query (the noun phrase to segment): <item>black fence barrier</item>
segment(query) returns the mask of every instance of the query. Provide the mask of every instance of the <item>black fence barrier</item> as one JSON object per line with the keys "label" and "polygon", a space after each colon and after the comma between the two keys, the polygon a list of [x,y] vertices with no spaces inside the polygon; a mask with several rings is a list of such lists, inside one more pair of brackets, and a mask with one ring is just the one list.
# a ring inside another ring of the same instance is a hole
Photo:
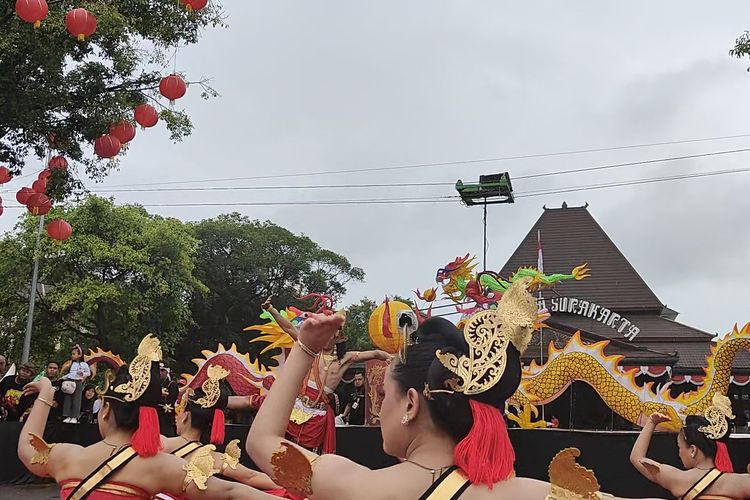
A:
{"label": "black fence barrier", "polygon": [[[636,432],[607,432],[548,429],[536,430],[510,429],[510,436],[516,452],[516,472],[518,476],[548,480],[548,465],[553,456],[562,448],[575,447],[581,450],[579,463],[594,470],[603,490],[624,497],[641,497],[645,496],[667,498],[672,497],[667,492],[645,480],[630,464],[629,455],[637,436]],[[382,451],[382,440],[379,428],[357,427],[339,427],[337,431],[338,453],[370,468],[381,468],[398,462],[387,455]],[[44,481],[27,471],[17,457],[17,445],[22,426],[18,423],[0,423],[0,484],[20,484]],[[88,445],[100,440],[97,425],[50,423],[45,432],[45,440],[51,443],[64,442]],[[675,435],[658,433],[653,438],[648,457],[661,462],[680,467]],[[739,436],[731,439],[728,447],[736,472],[745,472],[750,459],[750,439]],[[228,425],[226,431],[227,441],[240,438],[243,448],[248,426]],[[253,467],[252,463],[243,453],[243,464]]]}

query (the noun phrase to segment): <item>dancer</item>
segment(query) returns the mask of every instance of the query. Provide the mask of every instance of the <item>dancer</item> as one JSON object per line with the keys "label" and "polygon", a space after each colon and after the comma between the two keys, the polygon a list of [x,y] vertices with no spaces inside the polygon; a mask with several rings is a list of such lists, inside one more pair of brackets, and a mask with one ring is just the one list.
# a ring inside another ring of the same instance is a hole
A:
{"label": "dancer", "polygon": [[720,394],[716,394],[710,407],[706,409],[703,416],[693,415],[687,417],[684,425],[677,435],[677,442],[680,458],[686,471],[648,459],[646,455],[654,430],[660,424],[671,420],[668,416],[657,413],[652,414],[639,435],[630,456],[630,461],[644,477],[668,490],[680,499],[689,500],[709,500],[750,499],[750,475],[721,472],[731,467],[726,452],[716,452],[726,445],[722,442],[729,434],[728,418],[733,418],[729,398]]}
{"label": "dancer", "polygon": [[[227,405],[230,390],[224,380],[230,372],[218,365],[214,365],[207,368],[208,378],[197,391],[187,390],[176,410],[176,426],[178,437],[163,438],[165,452],[187,460],[207,442],[218,447],[223,447],[225,438],[224,425],[224,410]],[[249,469],[239,463],[240,455],[239,440],[234,440],[228,444],[224,453],[214,452],[214,469],[220,471],[221,475],[259,489],[272,490],[280,488],[265,474]]]}
{"label": "dancer", "polygon": [[[301,381],[300,390],[287,426],[287,434],[292,441],[312,451],[326,453],[335,453],[336,445],[335,413],[329,401],[339,385],[346,371],[353,363],[366,361],[374,359],[387,360],[391,357],[388,353],[378,350],[343,352],[345,338],[342,333],[344,319],[343,315],[339,315],[341,322],[335,333],[316,354],[305,379]],[[297,342],[300,331],[274,308],[269,297],[263,306],[274,318],[279,326]],[[230,397],[229,409],[259,408],[263,403],[265,396],[251,398],[239,397]]]}
{"label": "dancer", "polygon": [[107,383],[98,423],[103,440],[87,447],[70,444],[48,444],[40,437],[44,431],[53,395],[51,382],[45,377],[26,386],[26,392],[37,392],[38,396],[24,427],[18,446],[18,455],[26,467],[36,475],[54,478],[60,486],[62,500],[112,500],[126,498],[150,498],[158,492],[166,491],[176,497],[190,499],[270,499],[274,498],[247,486],[224,481],[211,477],[213,464],[212,447],[206,447],[187,462],[173,455],[160,453],[160,439],[155,408],[160,394],[158,364],[161,354],[159,340],[149,335],[140,344],[137,356],[130,365],[120,369],[112,382]]}
{"label": "dancer", "polygon": [[345,321],[341,316],[313,315],[303,323],[297,342],[255,420],[245,444],[254,461],[278,483],[307,496],[314,494],[316,500],[348,498],[463,499],[496,498],[544,499],[550,491],[550,484],[539,481],[514,477],[514,452],[509,440],[502,413],[505,401],[517,389],[521,375],[520,354],[528,343],[537,314],[536,302],[526,290],[527,280],[513,283],[504,296],[498,310],[481,312],[468,321],[463,335],[453,324],[442,318],[426,320],[405,344],[399,359],[390,364],[384,384],[385,397],[381,409],[381,428],[385,453],[402,459],[399,465],[373,471],[340,456],[330,455],[317,456],[301,450],[285,439],[285,419],[291,413],[298,387],[323,349]]}

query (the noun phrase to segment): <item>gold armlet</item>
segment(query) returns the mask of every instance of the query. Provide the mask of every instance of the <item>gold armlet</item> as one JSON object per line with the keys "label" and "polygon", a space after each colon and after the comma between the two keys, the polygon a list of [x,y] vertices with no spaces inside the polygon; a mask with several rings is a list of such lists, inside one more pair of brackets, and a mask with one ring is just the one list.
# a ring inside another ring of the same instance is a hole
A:
{"label": "gold armlet", "polygon": [[592,471],[576,463],[575,458],[581,455],[577,448],[567,448],[560,451],[552,460],[549,467],[549,474],[551,486],[551,490],[546,500],[593,500],[602,498],[598,481]]}
{"label": "gold armlet", "polygon": [[185,492],[192,481],[199,490],[207,490],[207,480],[217,472],[214,468],[214,459],[215,445],[205,445],[194,452],[189,461],[182,467],[186,472],[186,476],[183,484],[182,491]]}
{"label": "gold armlet", "polygon": [[38,464],[40,465],[44,465],[48,463],[49,455],[51,451],[57,443],[48,444],[44,439],[33,433],[29,433],[29,439],[30,443],[35,450],[35,453],[31,460],[32,465]]}
{"label": "gold armlet", "polygon": [[227,468],[236,469],[239,463],[241,455],[241,451],[239,447],[240,439],[236,439],[231,441],[227,444],[222,460],[221,473],[223,473]]}
{"label": "gold armlet", "polygon": [[273,470],[273,479],[275,483],[295,493],[309,497],[313,495],[312,486],[312,463],[319,457],[316,457],[311,461],[304,453],[294,446],[285,442],[281,443],[282,448],[271,456],[271,463]]}

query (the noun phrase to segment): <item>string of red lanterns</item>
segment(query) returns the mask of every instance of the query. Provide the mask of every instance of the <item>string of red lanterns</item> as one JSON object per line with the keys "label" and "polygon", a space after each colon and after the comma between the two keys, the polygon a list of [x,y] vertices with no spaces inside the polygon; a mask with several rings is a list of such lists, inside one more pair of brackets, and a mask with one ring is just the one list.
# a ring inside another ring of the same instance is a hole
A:
{"label": "string of red lanterns", "polygon": [[25,22],[33,24],[34,28],[36,29],[40,27],[42,22],[47,16],[49,12],[49,8],[47,2],[44,0],[17,0],[15,6],[17,15]]}
{"label": "string of red lanterns", "polygon": [[207,6],[209,0],[180,0],[183,5],[185,5],[186,9],[191,12],[193,11],[197,11],[201,10]]}
{"label": "string of red lanterns", "polygon": [[70,224],[66,221],[62,219],[56,219],[49,223],[47,227],[47,232],[48,236],[59,243],[69,239],[72,234],[72,228]]}

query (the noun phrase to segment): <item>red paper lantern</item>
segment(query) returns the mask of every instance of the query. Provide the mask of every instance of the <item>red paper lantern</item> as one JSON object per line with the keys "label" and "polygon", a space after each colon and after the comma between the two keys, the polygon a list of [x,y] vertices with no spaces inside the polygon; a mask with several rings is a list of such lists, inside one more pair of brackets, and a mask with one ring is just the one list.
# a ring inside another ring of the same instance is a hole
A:
{"label": "red paper lantern", "polygon": [[184,96],[187,90],[187,86],[183,79],[179,75],[173,74],[166,77],[162,78],[159,85],[160,93],[171,101],[174,101]]}
{"label": "red paper lantern", "polygon": [[51,206],[51,202],[49,198],[44,194],[38,193],[33,193],[28,199],[26,204],[28,209],[31,214],[36,215],[45,215],[50,212]]}
{"label": "red paper lantern", "polygon": [[0,206],[0,217],[3,214],[4,210],[3,206],[1,204]]}
{"label": "red paper lantern", "polygon": [[37,193],[45,193],[46,191],[47,185],[47,181],[42,179],[33,182],[32,186],[32,190],[36,192]]}
{"label": "red paper lantern", "polygon": [[66,220],[58,219],[51,222],[47,227],[47,232],[50,237],[54,240],[61,242],[67,240],[72,234],[72,227]]}
{"label": "red paper lantern", "polygon": [[51,169],[59,168],[64,170],[68,168],[68,163],[66,159],[62,156],[58,155],[51,158],[47,166]]}
{"label": "red paper lantern", "polygon": [[96,31],[97,25],[96,17],[90,12],[83,8],[77,8],[67,12],[65,23],[69,33],[80,41],[84,41],[87,37],[89,37]]}
{"label": "red paper lantern", "polygon": [[48,169],[44,169],[46,170],[41,171],[38,176],[38,180],[40,180],[46,182],[48,181],[51,175],[51,171]]}
{"label": "red paper lantern", "polygon": [[144,128],[149,128],[154,126],[158,123],[159,117],[158,113],[154,107],[148,104],[141,104],[135,108],[134,117],[137,123],[138,123]]}
{"label": "red paper lantern", "polygon": [[116,137],[123,145],[129,143],[136,135],[136,129],[133,124],[127,121],[123,121],[118,123],[111,125],[109,131],[110,135]]}
{"label": "red paper lantern", "polygon": [[49,10],[46,0],[16,0],[16,14],[24,21],[33,24],[35,29],[40,27],[42,21],[47,17]]}
{"label": "red paper lantern", "polygon": [[37,193],[34,190],[28,187],[23,187],[17,192],[16,197],[17,201],[22,205],[26,205],[30,196]]}
{"label": "red paper lantern", "polygon": [[181,3],[183,3],[188,11],[197,11],[201,10],[207,6],[208,0],[181,0]]}
{"label": "red paper lantern", "polygon": [[0,185],[4,184],[8,182],[12,179],[12,175],[10,171],[7,167],[1,166],[0,167]]}
{"label": "red paper lantern", "polygon": [[94,147],[95,153],[101,158],[111,158],[117,155],[121,149],[121,144],[118,138],[108,134],[105,134],[96,139]]}

